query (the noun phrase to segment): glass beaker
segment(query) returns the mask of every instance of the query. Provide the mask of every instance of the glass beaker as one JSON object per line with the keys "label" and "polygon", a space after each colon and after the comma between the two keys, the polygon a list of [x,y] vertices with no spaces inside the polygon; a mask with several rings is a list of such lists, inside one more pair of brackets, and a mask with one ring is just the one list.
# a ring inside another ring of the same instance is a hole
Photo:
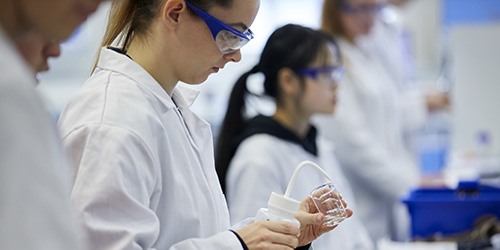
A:
{"label": "glass beaker", "polygon": [[335,226],[347,218],[347,213],[338,190],[332,183],[327,183],[316,188],[311,191],[310,196],[314,202],[319,212],[325,215],[324,225],[331,227]]}

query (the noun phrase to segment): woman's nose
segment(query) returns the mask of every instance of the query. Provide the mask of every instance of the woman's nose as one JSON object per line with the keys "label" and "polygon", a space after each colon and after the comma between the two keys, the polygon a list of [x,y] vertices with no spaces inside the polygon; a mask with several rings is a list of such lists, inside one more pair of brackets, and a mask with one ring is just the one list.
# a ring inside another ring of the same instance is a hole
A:
{"label": "woman's nose", "polygon": [[242,55],[241,57],[241,52],[240,50],[236,50],[236,51],[226,54],[224,54],[224,58],[229,61],[236,62],[237,62],[241,61]]}
{"label": "woman's nose", "polygon": [[44,48],[43,47],[43,52],[42,52],[45,58],[54,57],[58,57],[60,54],[60,45],[58,42],[52,41],[50,43],[46,44]]}

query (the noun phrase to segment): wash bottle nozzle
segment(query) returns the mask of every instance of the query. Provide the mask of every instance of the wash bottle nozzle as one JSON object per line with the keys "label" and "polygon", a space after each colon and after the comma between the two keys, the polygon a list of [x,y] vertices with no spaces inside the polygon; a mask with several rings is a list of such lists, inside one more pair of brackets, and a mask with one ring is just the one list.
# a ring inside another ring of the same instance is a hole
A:
{"label": "wash bottle nozzle", "polygon": [[326,178],[330,181],[332,180],[330,176],[321,168],[316,164],[310,161],[303,161],[297,166],[291,178],[286,190],[284,197],[289,197],[295,183],[296,178],[301,169],[306,166],[310,166],[314,168]]}
{"label": "wash bottle nozzle", "polygon": [[259,209],[255,221],[267,220],[278,221],[283,221],[287,222],[292,223],[300,227],[300,223],[294,218],[300,206],[300,202],[294,199],[289,197],[295,183],[296,178],[301,169],[306,166],[311,166],[319,172],[326,178],[329,180],[331,180],[330,176],[326,172],[313,162],[309,161],[302,161],[296,168],[291,178],[286,190],[285,195],[281,195],[274,192],[272,192],[270,198],[268,202],[268,209],[264,208]]}

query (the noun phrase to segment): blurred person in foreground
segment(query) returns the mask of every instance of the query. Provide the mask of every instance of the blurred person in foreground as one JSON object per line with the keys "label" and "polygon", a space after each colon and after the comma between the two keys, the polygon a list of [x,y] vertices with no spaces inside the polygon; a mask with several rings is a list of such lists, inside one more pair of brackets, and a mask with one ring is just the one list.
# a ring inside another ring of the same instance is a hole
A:
{"label": "blurred person in foreground", "polygon": [[46,109],[35,87],[35,65],[30,63],[31,56],[23,57],[16,45],[19,42],[23,43],[27,37],[37,33],[44,34],[52,40],[61,41],[69,37],[75,28],[97,9],[101,0],[1,0],[0,5],[0,165],[0,222],[0,249],[45,249],[49,250],[70,249],[84,249],[69,201],[69,189],[64,158],[60,141],[55,128],[55,123]]}

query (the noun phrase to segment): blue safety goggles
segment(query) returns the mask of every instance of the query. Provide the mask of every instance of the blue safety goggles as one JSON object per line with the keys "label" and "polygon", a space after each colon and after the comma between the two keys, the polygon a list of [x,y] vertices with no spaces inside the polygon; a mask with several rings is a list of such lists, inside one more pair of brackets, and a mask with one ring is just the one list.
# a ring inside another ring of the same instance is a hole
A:
{"label": "blue safety goggles", "polygon": [[249,29],[243,33],[228,25],[219,20],[185,0],[187,6],[202,18],[206,24],[208,26],[219,49],[223,54],[228,54],[236,51],[240,49],[250,41],[254,36],[253,32]]}
{"label": "blue safety goggles", "polygon": [[320,74],[328,76],[328,78],[332,80],[336,83],[338,84],[342,79],[345,73],[345,69],[341,66],[323,66],[325,67],[309,68],[305,68],[297,70],[297,73],[304,76],[308,76],[314,79],[318,78]]}

